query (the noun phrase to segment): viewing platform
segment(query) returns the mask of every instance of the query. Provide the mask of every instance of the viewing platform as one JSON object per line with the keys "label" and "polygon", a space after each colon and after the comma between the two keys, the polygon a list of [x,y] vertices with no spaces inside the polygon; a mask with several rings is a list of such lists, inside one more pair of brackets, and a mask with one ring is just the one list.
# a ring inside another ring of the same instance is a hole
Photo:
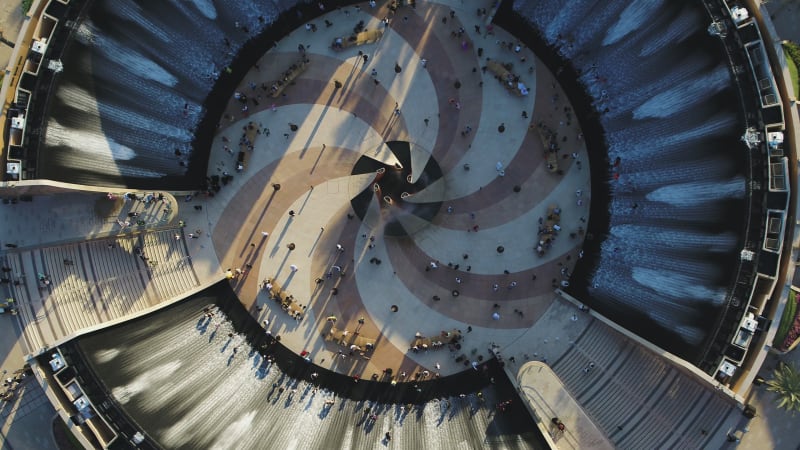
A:
{"label": "viewing platform", "polygon": [[610,450],[615,448],[605,435],[592,421],[566,389],[559,378],[546,363],[534,361],[524,364],[519,370],[515,378],[521,397],[525,400],[538,427],[548,441],[552,448],[567,449],[592,449],[599,450],[606,449]]}

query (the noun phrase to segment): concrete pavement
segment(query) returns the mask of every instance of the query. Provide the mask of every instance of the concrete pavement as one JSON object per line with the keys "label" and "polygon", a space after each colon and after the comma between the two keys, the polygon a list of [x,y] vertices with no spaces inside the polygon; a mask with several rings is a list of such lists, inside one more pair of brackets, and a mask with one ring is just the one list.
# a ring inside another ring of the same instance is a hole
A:
{"label": "concrete pavement", "polygon": [[[323,365],[334,364],[337,348],[323,339],[328,315],[338,316],[337,328],[355,330],[379,343],[367,359],[331,368],[368,376],[389,367],[397,373],[428,369],[444,375],[463,370],[461,351],[415,354],[407,351],[416,332],[434,337],[444,330],[461,329],[472,354],[467,360],[488,357],[491,342],[504,347],[505,354],[527,354],[536,338],[528,331],[553,301],[551,279],[562,280],[561,267],[569,268],[578,259],[580,218],[588,219],[589,169],[577,122],[564,117],[565,96],[546,67],[528,49],[512,50],[497,44],[514,40],[504,29],[489,36],[473,31],[485,20],[457,2],[425,3],[396,15],[378,43],[333,52],[329,42],[360,19],[368,29],[383,28],[379,19],[387,14],[381,8],[331,12],[323,17],[335,25],[312,32],[298,28],[267,53],[272,61],[290,61],[300,43],[308,49],[309,69],[284,91],[287,96],[269,101],[259,87],[285,69],[264,64],[245,75],[238,91],[261,99],[244,113],[233,98],[225,112],[235,119],[223,122],[213,146],[209,175],[231,174],[235,178],[203,206],[221,270],[252,265],[253,269],[234,284],[241,298],[292,350],[310,350]],[[373,223],[350,223],[350,200],[370,184],[369,177],[349,175],[354,163],[363,156],[385,161],[391,157],[379,143],[399,139],[421,145],[445,170],[445,176],[409,200],[413,202],[445,201],[443,208],[430,224],[411,215],[402,217],[405,224],[419,231],[405,238],[385,238]],[[560,206],[563,231],[543,258],[535,255],[538,221],[552,204]],[[531,94],[518,98],[481,68],[490,59],[514,63]],[[534,126],[542,121],[566,139],[560,160],[563,176],[545,171],[544,149]],[[299,324],[258,291],[258,284],[270,277],[307,310]],[[223,147],[236,142],[249,122],[261,127],[245,170],[236,174],[233,157]],[[336,264],[343,266],[347,276],[316,284]],[[451,9],[456,13],[446,26],[425,17],[448,16]],[[441,261],[442,268],[429,273],[423,270],[431,260]],[[493,303],[500,302],[501,320],[492,320]],[[399,119],[389,128],[395,107],[400,109]],[[575,151],[584,166],[576,166],[571,153]],[[337,257],[336,243],[344,244],[344,254]],[[344,82],[340,92],[333,85],[334,78]],[[365,66],[358,52],[371,56]],[[400,307],[398,313],[390,312],[390,304]],[[273,183],[281,184],[281,191],[271,189]],[[375,257],[382,265],[368,263]],[[355,322],[364,316],[363,327]]]}

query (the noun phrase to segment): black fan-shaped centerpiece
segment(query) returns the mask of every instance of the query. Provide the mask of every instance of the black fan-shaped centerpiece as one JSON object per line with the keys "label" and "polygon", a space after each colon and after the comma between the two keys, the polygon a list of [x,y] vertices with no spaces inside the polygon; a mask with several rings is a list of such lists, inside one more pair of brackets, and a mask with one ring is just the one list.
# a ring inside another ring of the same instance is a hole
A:
{"label": "black fan-shaped centerpiece", "polygon": [[[442,170],[430,153],[415,144],[403,141],[392,141],[385,143],[398,162],[391,164],[377,160],[365,154],[355,163],[351,175],[375,173],[375,178],[368,186],[351,200],[351,204],[357,216],[372,228],[383,228],[382,233],[386,236],[407,236],[415,233],[431,222],[440,209],[442,201],[424,202],[419,203],[410,201],[414,195],[436,183],[443,190]],[[369,215],[371,207],[381,213]]]}

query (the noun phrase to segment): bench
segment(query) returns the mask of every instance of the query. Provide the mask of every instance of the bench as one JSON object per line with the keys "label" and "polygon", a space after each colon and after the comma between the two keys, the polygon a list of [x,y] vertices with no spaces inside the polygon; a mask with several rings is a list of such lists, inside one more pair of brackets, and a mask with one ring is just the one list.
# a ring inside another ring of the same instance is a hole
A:
{"label": "bench", "polygon": [[536,129],[544,148],[545,156],[547,163],[547,168],[549,172],[554,173],[558,172],[559,168],[558,157],[558,152],[557,133],[550,129],[547,125],[541,123],[537,125],[531,125],[530,129]]}
{"label": "bench", "polygon": [[327,334],[326,338],[339,344],[342,346],[350,347],[355,345],[356,347],[355,351],[363,352],[374,348],[375,340],[361,335],[360,333],[352,332],[345,330],[340,330],[334,326],[333,326]]}
{"label": "bench", "polygon": [[331,48],[336,51],[340,51],[350,47],[373,43],[379,40],[383,34],[383,30],[372,30],[360,32],[346,37],[337,37],[332,41]]}
{"label": "bench", "polygon": [[519,77],[510,72],[503,64],[491,60],[487,62],[487,69],[495,75],[495,77],[508,91],[513,93],[518,96],[524,96],[528,94],[528,90],[523,83],[519,82]]}

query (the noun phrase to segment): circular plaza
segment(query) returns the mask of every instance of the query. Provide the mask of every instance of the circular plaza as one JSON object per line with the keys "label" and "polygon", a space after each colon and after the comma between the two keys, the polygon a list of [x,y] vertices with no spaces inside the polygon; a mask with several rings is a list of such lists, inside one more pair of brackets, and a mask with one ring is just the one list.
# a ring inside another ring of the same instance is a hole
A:
{"label": "circular plaza", "polygon": [[[452,14],[448,5],[428,3],[393,14],[390,27],[383,22],[387,9],[366,7],[328,12],[313,22],[315,31],[300,27],[275,44],[245,75],[230,100],[215,135],[209,166],[210,197],[201,214],[207,217],[214,251],[239,297],[270,333],[295,352],[309,351],[315,362],[336,371],[364,377],[390,369],[396,374],[422,371],[445,376],[469,368],[470,363],[482,361],[493,344],[515,360],[534,357],[513,346],[550,307],[554,288],[569,286],[569,274],[581,255],[590,203],[589,163],[579,122],[555,76],[532,52],[506,31],[487,24],[484,14]],[[344,31],[359,27],[381,33],[379,41],[339,48],[332,46]],[[303,69],[276,93],[272,86],[293,66]],[[189,242],[190,247],[208,245],[203,237]]]}

